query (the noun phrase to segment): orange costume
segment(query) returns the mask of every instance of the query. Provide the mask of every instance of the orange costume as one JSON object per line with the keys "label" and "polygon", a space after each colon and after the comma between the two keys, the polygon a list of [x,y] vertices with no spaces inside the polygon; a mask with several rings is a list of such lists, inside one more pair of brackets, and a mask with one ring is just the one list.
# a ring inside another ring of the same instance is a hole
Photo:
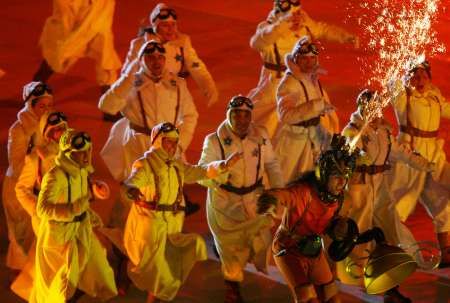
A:
{"label": "orange costume", "polygon": [[314,286],[323,286],[323,293],[324,301],[327,301],[338,292],[331,270],[322,247],[320,235],[325,234],[328,227],[339,211],[342,201],[341,196],[326,203],[320,196],[320,192],[315,184],[307,181],[293,185],[285,189],[275,190],[271,192],[280,204],[286,208],[282,221],[278,229],[273,242],[273,251],[275,255],[275,262],[296,297],[313,298],[317,296]]}

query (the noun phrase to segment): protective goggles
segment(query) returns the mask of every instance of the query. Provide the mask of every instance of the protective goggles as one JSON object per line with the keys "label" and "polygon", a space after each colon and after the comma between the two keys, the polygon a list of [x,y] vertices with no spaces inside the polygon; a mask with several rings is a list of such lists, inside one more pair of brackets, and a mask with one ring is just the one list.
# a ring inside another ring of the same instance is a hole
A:
{"label": "protective goggles", "polygon": [[155,53],[153,52],[157,51],[160,53],[165,53],[165,48],[159,43],[155,41],[151,41],[146,45],[144,51],[143,49],[143,54],[147,55],[150,54]]}
{"label": "protective goggles", "polygon": [[300,6],[300,0],[277,0],[276,3],[276,7],[279,11],[284,12],[290,11],[291,7],[296,7]]}
{"label": "protective goggles", "polygon": [[32,96],[37,97],[39,97],[43,95],[47,92],[51,95],[52,93],[52,89],[46,84],[45,83],[41,83],[41,84],[36,85],[34,89],[31,92],[26,98],[24,101],[25,102],[29,100]]}
{"label": "protective goggles", "polygon": [[153,144],[162,132],[163,133],[168,133],[174,131],[176,131],[178,135],[179,133],[179,131],[175,125],[169,122],[166,122],[159,126],[159,128],[151,143]]}
{"label": "protective goggles", "polygon": [[407,73],[411,75],[412,74],[416,72],[417,70],[421,68],[427,71],[430,71],[430,65],[428,61],[424,61],[417,64],[412,64],[408,67],[407,72]]}
{"label": "protective goggles", "polygon": [[46,131],[48,127],[54,126],[59,124],[63,122],[67,122],[67,117],[61,112],[52,112],[47,118],[47,122],[43,133],[45,134]]}
{"label": "protective goggles", "polygon": [[174,19],[177,20],[177,16],[175,10],[173,9],[161,9],[159,13],[152,19],[152,22],[155,22],[157,19],[164,20],[168,19],[170,16]]}
{"label": "protective goggles", "polygon": [[308,43],[310,44],[305,44],[295,50],[295,55],[305,55],[311,53],[315,55],[317,55],[319,54],[319,50],[317,45],[313,43]]}
{"label": "protective goggles", "polygon": [[245,104],[249,109],[253,109],[254,106],[252,101],[248,98],[243,96],[235,96],[237,97],[233,97],[231,101],[229,102],[228,109],[238,108]]}
{"label": "protective goggles", "polygon": [[91,137],[85,132],[80,132],[78,133],[72,137],[71,142],[71,147],[76,150],[82,150],[86,145],[91,143]]}

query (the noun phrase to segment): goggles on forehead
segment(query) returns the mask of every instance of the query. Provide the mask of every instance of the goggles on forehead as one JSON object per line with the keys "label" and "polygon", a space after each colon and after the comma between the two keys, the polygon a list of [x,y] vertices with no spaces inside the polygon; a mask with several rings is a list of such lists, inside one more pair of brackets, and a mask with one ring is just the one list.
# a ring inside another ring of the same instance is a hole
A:
{"label": "goggles on forehead", "polygon": [[171,16],[173,19],[177,20],[177,17],[176,13],[174,9],[167,8],[165,9],[161,9],[159,13],[152,19],[152,22],[155,22],[157,19],[164,20],[168,19]]}
{"label": "goggles on forehead", "polygon": [[36,85],[29,95],[28,95],[24,101],[25,102],[29,100],[32,96],[37,97],[39,97],[43,95],[47,92],[50,94],[52,94],[52,90],[47,84],[43,83]]}
{"label": "goggles on forehead", "polygon": [[297,7],[300,6],[300,0],[276,0],[276,6],[280,12],[286,12],[290,10],[292,6],[293,7]]}
{"label": "goggles on forehead", "polygon": [[177,127],[173,124],[169,122],[164,122],[159,128],[156,134],[151,143],[153,144],[162,132],[163,133],[168,133],[172,131],[176,131],[179,135],[179,131]]}
{"label": "goggles on forehead", "polygon": [[311,53],[315,55],[317,55],[319,54],[319,50],[317,45],[313,43],[308,43],[310,44],[305,44],[295,50],[295,55],[305,55]]}
{"label": "goggles on forehead", "polygon": [[150,42],[146,45],[144,51],[143,49],[143,54],[146,54],[144,55],[155,53],[153,52],[157,51],[161,53],[165,53],[165,49],[160,43],[153,41],[151,42]]}
{"label": "goggles on forehead", "polygon": [[78,133],[72,137],[71,142],[71,147],[76,150],[80,150],[84,148],[87,144],[91,143],[91,137],[85,132],[80,132]]}
{"label": "goggles on forehead", "polygon": [[245,104],[249,109],[253,109],[254,106],[252,101],[248,98],[243,96],[235,96],[237,97],[233,97],[228,106],[228,109],[238,108]]}
{"label": "goggles on forehead", "polygon": [[54,126],[59,124],[63,122],[67,122],[67,119],[65,115],[61,112],[53,112],[47,117],[47,121],[46,125],[44,129],[44,134],[49,126]]}

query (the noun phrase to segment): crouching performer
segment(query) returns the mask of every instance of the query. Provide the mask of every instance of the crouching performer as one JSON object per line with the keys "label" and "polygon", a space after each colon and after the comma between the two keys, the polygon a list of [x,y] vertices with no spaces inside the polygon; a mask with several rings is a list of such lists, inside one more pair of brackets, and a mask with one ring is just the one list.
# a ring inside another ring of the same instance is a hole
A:
{"label": "crouching performer", "polygon": [[130,262],[128,268],[129,277],[139,289],[148,291],[148,297],[147,302],[165,302],[173,300],[194,265],[198,261],[207,259],[206,245],[203,239],[197,234],[185,234],[181,233],[183,225],[185,208],[182,191],[184,182],[191,183],[204,179],[215,177],[224,172],[241,158],[241,154],[233,154],[226,160],[214,162],[206,166],[200,166],[185,164],[175,156],[179,141],[179,131],[173,124],[167,122],[156,125],[151,131],[151,148],[143,157],[134,162],[130,177],[124,182],[128,195],[134,202],[129,213],[125,228],[124,243]]}
{"label": "crouching performer", "polygon": [[322,153],[319,158],[315,173],[311,172],[284,189],[277,189],[266,191],[258,200],[258,213],[271,213],[276,205],[280,204],[286,208],[282,220],[275,236],[272,247],[275,262],[291,290],[295,302],[341,302],[338,296],[338,289],[326,257],[322,247],[322,236],[327,233],[333,233],[333,237],[340,234],[344,235],[347,231],[347,226],[343,224],[335,224],[340,209],[343,203],[345,186],[355,167],[357,152],[351,152],[345,142],[345,138],[335,135],[331,144],[331,149]]}
{"label": "crouching performer", "polygon": [[113,271],[109,265],[106,256],[106,252],[93,232],[93,228],[101,223],[100,219],[90,208],[90,201],[92,197],[88,177],[93,171],[91,163],[91,156],[92,146],[90,136],[86,133],[68,129],[61,137],[59,143],[60,149],[55,161],[55,166],[48,171],[43,178],[37,202],[37,214],[40,220],[39,230],[37,235],[35,284],[29,302],[52,302],[56,303],[75,302],[83,292],[90,296],[105,300],[117,295]]}

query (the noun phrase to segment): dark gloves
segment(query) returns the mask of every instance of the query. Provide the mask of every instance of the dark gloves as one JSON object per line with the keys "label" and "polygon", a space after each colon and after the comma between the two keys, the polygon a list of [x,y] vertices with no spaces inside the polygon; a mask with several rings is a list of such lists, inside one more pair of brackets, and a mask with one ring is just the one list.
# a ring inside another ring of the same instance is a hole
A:
{"label": "dark gloves", "polygon": [[257,203],[257,213],[259,214],[263,214],[267,213],[270,209],[272,207],[276,207],[277,205],[277,199],[274,195],[269,192],[271,191],[266,191],[260,196],[259,197]]}
{"label": "dark gloves", "polygon": [[132,200],[136,201],[140,201],[144,200],[144,196],[143,195],[138,188],[130,187],[132,188],[128,188],[127,193],[127,197]]}

